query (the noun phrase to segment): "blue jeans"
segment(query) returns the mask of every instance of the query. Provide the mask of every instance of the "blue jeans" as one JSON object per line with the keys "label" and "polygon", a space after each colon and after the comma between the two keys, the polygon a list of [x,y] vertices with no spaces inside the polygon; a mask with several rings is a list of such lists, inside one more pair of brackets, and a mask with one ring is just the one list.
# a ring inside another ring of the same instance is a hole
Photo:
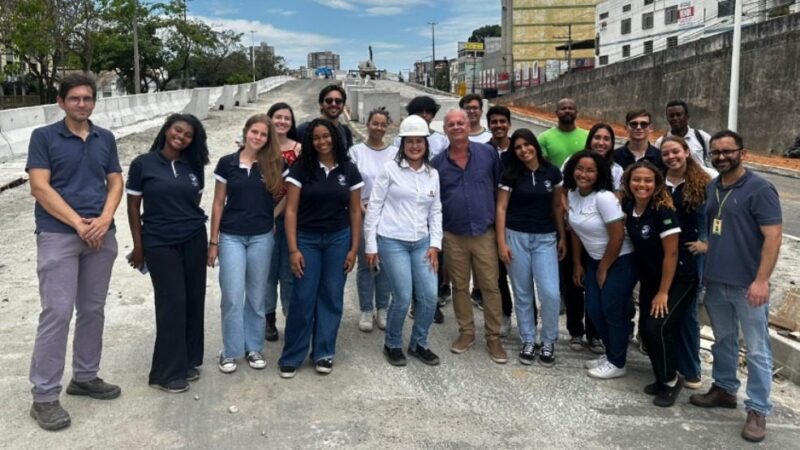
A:
{"label": "blue jeans", "polygon": [[373,275],[370,268],[366,262],[365,252],[366,242],[362,232],[362,240],[358,255],[358,267],[356,276],[360,309],[361,312],[368,312],[373,311],[373,298],[374,300],[374,307],[378,309],[386,309],[389,304],[392,288],[387,275],[382,271],[375,275]]}
{"label": "blue jeans", "polygon": [[221,325],[223,341],[223,356],[229,358],[239,358],[252,351],[262,351],[265,329],[265,315],[264,296],[274,240],[273,234],[271,232],[257,235],[236,235],[220,233],[219,240],[219,280],[221,292]]}
{"label": "blue jeans", "polygon": [[336,341],[343,310],[343,294],[346,278],[344,271],[344,262],[351,245],[351,229],[347,228],[333,233],[310,233],[297,231],[298,250],[302,253],[305,264],[303,276],[295,280],[285,328],[285,343],[279,362],[280,366],[299,367],[308,354],[310,343],[312,348],[311,357],[313,361],[334,357]]}
{"label": "blue jeans", "polygon": [[606,348],[606,355],[609,361],[619,368],[625,367],[628,342],[631,331],[631,310],[634,306],[630,300],[637,278],[637,271],[632,254],[628,254],[618,257],[608,270],[604,286],[600,289],[596,277],[599,261],[587,257],[585,281],[587,311],[592,322]]}
{"label": "blue jeans", "polygon": [[289,264],[289,259],[288,244],[285,233],[284,218],[282,215],[275,219],[275,232],[274,236],[275,242],[273,249],[266,293],[265,308],[267,314],[276,312],[278,297],[278,286],[280,283],[280,299],[283,315],[287,316],[288,308],[294,283],[294,276],[291,271]]}
{"label": "blue jeans", "polygon": [[712,345],[713,363],[712,375],[715,385],[735,395],[741,385],[737,375],[739,348],[739,331],[740,325],[747,349],[746,359],[748,373],[746,409],[767,415],[771,412],[772,404],[769,398],[772,379],[772,355],[768,329],[768,304],[757,307],[750,306],[747,299],[747,288],[739,287],[708,281],[705,300],[705,305],[710,318],[716,342]]}
{"label": "blue jeans", "polygon": [[414,323],[409,344],[410,348],[428,348],[427,340],[429,329],[432,324],[437,303],[438,278],[426,256],[430,246],[428,237],[412,242],[399,240],[378,236],[378,247],[382,268],[382,273],[386,274],[392,289],[393,297],[389,307],[385,337],[385,345],[390,348],[402,348],[402,338],[404,321],[412,298],[412,290],[416,300]]}
{"label": "blue jeans", "polygon": [[557,250],[557,233],[540,234],[519,232],[506,228],[506,241],[512,254],[511,262],[507,268],[514,294],[514,302],[520,336],[523,343],[535,343],[536,337],[534,283],[538,288],[541,305],[542,325],[542,339],[544,343],[554,343],[558,337],[560,300],[559,281],[559,268]]}

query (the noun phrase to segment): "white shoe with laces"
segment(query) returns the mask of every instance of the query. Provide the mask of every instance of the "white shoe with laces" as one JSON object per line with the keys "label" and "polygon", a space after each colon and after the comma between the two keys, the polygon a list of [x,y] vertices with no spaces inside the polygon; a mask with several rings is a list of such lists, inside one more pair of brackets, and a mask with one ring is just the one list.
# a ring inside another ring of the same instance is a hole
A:
{"label": "white shoe with laces", "polygon": [[250,367],[254,369],[262,369],[266,367],[266,362],[263,356],[260,352],[254,351],[252,352],[248,352],[247,356],[247,360]]}
{"label": "white shoe with laces", "polygon": [[586,361],[584,365],[585,368],[590,370],[600,366],[601,365],[605,364],[608,360],[606,355],[602,355],[601,357],[595,359],[589,360]]}
{"label": "white shoe with laces", "polygon": [[373,329],[373,312],[371,311],[364,312],[362,311],[360,315],[360,318],[358,326],[359,330],[363,332],[371,332]]}
{"label": "white shoe with laces", "polygon": [[610,379],[617,378],[625,376],[627,372],[625,367],[621,368],[616,366],[608,361],[605,362],[605,363],[594,368],[588,371],[588,376],[599,379]]}
{"label": "white shoe with laces", "polygon": [[379,309],[378,308],[376,317],[377,325],[380,330],[385,330],[387,322],[387,317],[388,313],[387,309]]}

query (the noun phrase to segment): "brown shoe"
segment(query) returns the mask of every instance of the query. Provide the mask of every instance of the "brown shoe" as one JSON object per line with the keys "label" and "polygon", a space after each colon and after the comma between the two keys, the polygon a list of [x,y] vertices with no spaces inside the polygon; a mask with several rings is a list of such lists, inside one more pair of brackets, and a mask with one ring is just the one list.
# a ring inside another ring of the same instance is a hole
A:
{"label": "brown shoe", "polygon": [[475,339],[474,335],[460,334],[458,338],[451,344],[451,352],[458,354],[462,354],[466,352],[474,343]]}
{"label": "brown shoe", "polygon": [[737,407],[737,401],[736,396],[729,393],[723,389],[713,384],[706,394],[694,394],[690,396],[690,402],[696,406],[703,407],[720,407],[734,409]]}
{"label": "brown shoe", "polygon": [[741,435],[744,439],[753,442],[761,442],[766,437],[766,417],[758,412],[749,409],[747,416]]}
{"label": "brown shoe", "polygon": [[487,349],[493,362],[500,364],[504,364],[508,362],[508,356],[499,339],[494,339],[487,342]]}

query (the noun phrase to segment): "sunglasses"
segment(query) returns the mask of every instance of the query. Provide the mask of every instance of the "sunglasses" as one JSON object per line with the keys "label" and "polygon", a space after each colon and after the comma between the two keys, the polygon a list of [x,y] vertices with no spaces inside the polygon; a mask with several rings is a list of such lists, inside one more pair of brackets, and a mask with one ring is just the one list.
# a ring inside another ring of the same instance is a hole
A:
{"label": "sunglasses", "polygon": [[629,127],[633,129],[638,128],[644,129],[650,126],[650,122],[644,121],[632,121],[628,123]]}
{"label": "sunglasses", "polygon": [[324,102],[329,105],[335,104],[338,105],[342,105],[344,102],[344,100],[340,98],[335,98],[329,97],[324,99]]}

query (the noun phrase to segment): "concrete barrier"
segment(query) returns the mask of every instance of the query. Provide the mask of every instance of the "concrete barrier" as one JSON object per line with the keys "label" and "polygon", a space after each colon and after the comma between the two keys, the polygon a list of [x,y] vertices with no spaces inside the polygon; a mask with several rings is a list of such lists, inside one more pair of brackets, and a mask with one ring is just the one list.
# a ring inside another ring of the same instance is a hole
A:
{"label": "concrete barrier", "polygon": [[46,124],[45,119],[45,111],[43,106],[32,107],[13,109],[0,111],[0,149],[0,159],[5,159],[20,155],[26,155],[31,132],[35,129]]}
{"label": "concrete barrier", "polygon": [[220,86],[211,88],[210,87],[208,103],[209,101],[208,107],[209,109],[214,108],[217,103],[223,92],[224,87]]}
{"label": "concrete barrier", "polygon": [[258,101],[258,87],[256,83],[252,83],[249,85],[248,96],[248,102],[250,103],[254,103]]}
{"label": "concrete barrier", "polygon": [[65,114],[63,110],[56,104],[47,105],[43,106],[45,115],[45,123],[48,124],[55,122],[64,118]]}
{"label": "concrete barrier", "polygon": [[188,105],[183,110],[184,113],[192,114],[200,120],[204,120],[208,117],[209,109],[209,97],[211,89],[209,88],[196,88],[192,90],[192,98]]}
{"label": "concrete barrier", "polygon": [[222,110],[227,109],[231,109],[234,105],[234,92],[235,86],[228,85],[224,86],[221,94],[215,105],[215,109]]}
{"label": "concrete barrier", "polygon": [[248,100],[249,90],[249,86],[246,84],[241,84],[236,86],[236,94],[234,100],[234,105],[242,107],[243,106],[247,106]]}
{"label": "concrete barrier", "polygon": [[122,126],[128,126],[133,124],[137,122],[133,109],[132,104],[132,96],[123,96],[118,98],[118,104]]}
{"label": "concrete barrier", "polygon": [[360,120],[359,109],[360,98],[362,93],[375,91],[374,89],[361,87],[357,87],[346,90],[347,98],[347,102],[350,106],[350,116],[352,120]]}
{"label": "concrete barrier", "polygon": [[381,107],[385,108],[393,119],[398,120],[401,114],[400,105],[400,96],[399,92],[379,91],[371,90],[373,91],[364,91],[359,94],[359,122],[366,123],[370,111]]}
{"label": "concrete barrier", "polygon": [[150,117],[149,111],[147,103],[147,94],[139,94],[130,96],[130,100],[131,108],[133,112],[135,122],[138,122],[146,120]]}

